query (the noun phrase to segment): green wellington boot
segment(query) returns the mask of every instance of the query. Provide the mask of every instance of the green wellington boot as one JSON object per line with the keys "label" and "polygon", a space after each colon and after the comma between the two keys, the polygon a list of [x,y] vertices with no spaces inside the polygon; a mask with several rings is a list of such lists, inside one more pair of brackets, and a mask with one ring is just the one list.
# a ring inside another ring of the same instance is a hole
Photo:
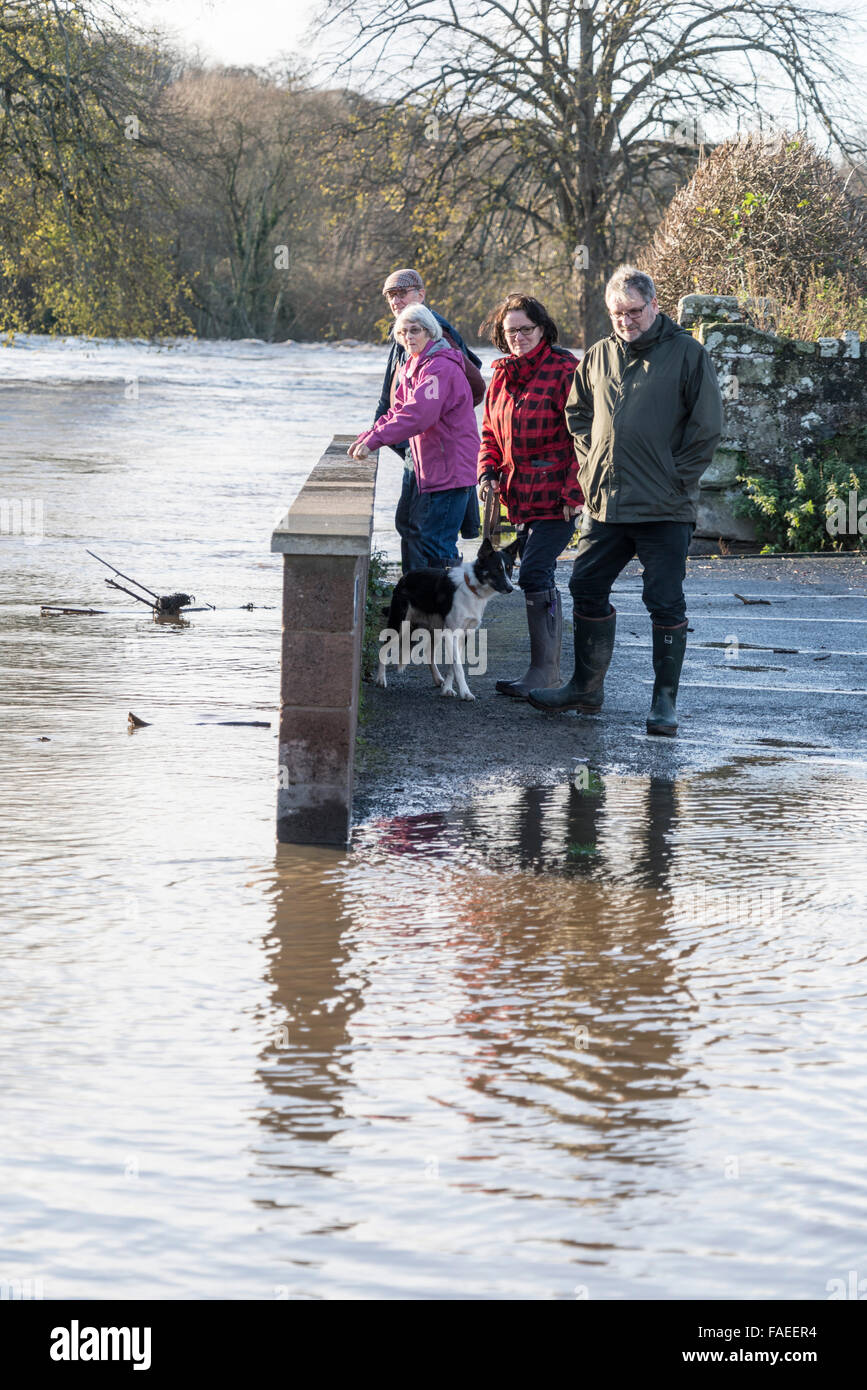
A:
{"label": "green wellington boot", "polygon": [[538,688],[530,691],[528,697],[530,704],[537,709],[554,712],[576,710],[586,713],[597,713],[602,707],[604,694],[603,683],[613,653],[617,612],[612,608],[609,614],[602,618],[587,618],[574,613],[574,628],[575,669],[571,680],[559,688],[549,689]]}
{"label": "green wellington boot", "polygon": [[677,732],[676,700],[687,641],[687,621],[675,627],[652,627],[653,650],[653,664],[655,675],[652,706],[646,724],[647,734],[674,737]]}
{"label": "green wellington boot", "polygon": [[562,629],[562,607],[559,592],[555,589],[525,593],[527,621],[530,639],[530,665],[523,677],[516,681],[497,680],[495,688],[498,693],[526,701],[530,689],[555,687],[561,683],[560,660]]}

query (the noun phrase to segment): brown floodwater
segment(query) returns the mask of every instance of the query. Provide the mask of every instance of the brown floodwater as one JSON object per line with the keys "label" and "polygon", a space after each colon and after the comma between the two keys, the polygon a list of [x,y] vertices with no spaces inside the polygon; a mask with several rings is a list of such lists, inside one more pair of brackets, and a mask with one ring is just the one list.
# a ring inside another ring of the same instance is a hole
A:
{"label": "brown floodwater", "polygon": [[[2,789],[0,1023],[0,1296],[173,1298],[822,1298],[854,1269],[867,1278],[864,1108],[866,765],[776,748],[666,781],[596,772],[573,784],[508,790],[419,815],[364,820],[346,853],[274,846],[280,563],[267,552],[271,526],[323,445],[322,402],[332,401],[327,433],[365,423],[382,353],[208,345],[161,354],[143,345],[44,345],[30,339],[2,382],[5,494],[43,501],[44,533],[0,535],[0,774]],[[217,608],[166,626],[107,588],[85,545],[158,590],[186,589]],[[104,616],[41,619],[38,604],[62,599],[106,608]],[[346,420],[334,418],[331,386],[344,372]],[[397,473],[383,478],[381,516],[387,518]],[[220,719],[272,720],[272,728],[220,726]],[[150,725],[127,733],[129,709]]]}

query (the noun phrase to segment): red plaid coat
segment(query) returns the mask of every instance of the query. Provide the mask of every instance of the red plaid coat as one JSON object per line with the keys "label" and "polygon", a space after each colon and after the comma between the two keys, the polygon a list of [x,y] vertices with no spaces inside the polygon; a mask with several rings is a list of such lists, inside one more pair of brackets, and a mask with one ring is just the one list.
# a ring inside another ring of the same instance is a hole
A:
{"label": "red plaid coat", "polygon": [[579,506],[584,502],[578,483],[578,467],[573,440],[566,426],[564,408],[579,361],[569,352],[543,342],[526,356],[510,356],[493,361],[493,376],[487,392],[478,465],[478,479],[499,478],[501,495],[513,525],[533,520],[562,519],[562,505]]}

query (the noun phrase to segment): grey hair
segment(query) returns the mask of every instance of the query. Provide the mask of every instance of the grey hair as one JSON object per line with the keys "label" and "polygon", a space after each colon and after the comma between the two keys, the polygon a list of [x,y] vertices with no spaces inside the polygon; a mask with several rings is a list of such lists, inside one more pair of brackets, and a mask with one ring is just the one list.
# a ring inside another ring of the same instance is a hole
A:
{"label": "grey hair", "polygon": [[621,264],[614,272],[607,283],[605,291],[605,298],[606,304],[612,294],[623,293],[637,293],[648,305],[656,295],[656,288],[650,275],[629,264]]}
{"label": "grey hair", "polygon": [[393,330],[395,335],[409,323],[417,323],[423,326],[432,340],[437,341],[441,339],[443,335],[441,326],[431,311],[424,305],[420,303],[414,303],[405,307],[396,318]]}

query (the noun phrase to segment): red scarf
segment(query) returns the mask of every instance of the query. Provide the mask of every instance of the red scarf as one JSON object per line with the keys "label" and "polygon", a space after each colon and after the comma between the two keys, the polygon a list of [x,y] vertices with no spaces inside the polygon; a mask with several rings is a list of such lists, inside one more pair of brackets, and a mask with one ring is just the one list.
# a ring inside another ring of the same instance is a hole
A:
{"label": "red scarf", "polygon": [[524,393],[547,355],[549,345],[544,338],[529,354],[517,355],[513,354],[498,360],[503,364],[502,368],[506,386],[511,395],[516,396]]}

